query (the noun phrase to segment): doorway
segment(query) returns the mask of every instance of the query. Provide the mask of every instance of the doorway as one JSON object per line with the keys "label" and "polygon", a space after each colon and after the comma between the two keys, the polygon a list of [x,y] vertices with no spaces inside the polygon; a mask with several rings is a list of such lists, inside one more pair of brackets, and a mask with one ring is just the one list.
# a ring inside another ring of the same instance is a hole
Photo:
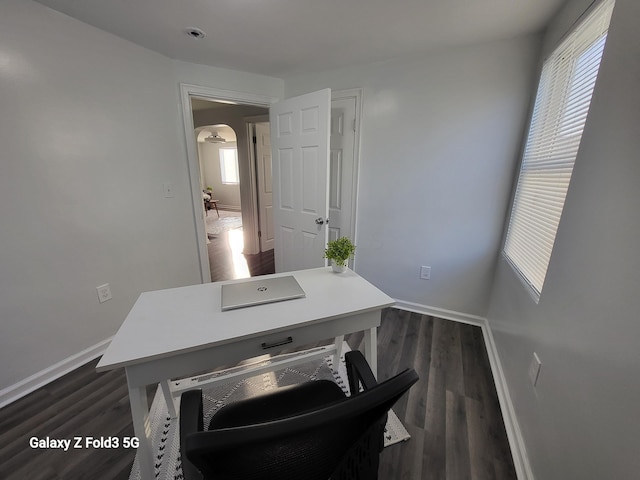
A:
{"label": "doorway", "polygon": [[195,150],[197,157],[198,188],[203,198],[201,202],[203,207],[195,222],[202,217],[205,238],[206,252],[203,257],[208,267],[210,280],[215,281],[244,278],[274,272],[273,261],[270,266],[266,255],[250,255],[246,247],[251,230],[247,224],[245,212],[251,210],[251,205],[247,206],[241,192],[252,189],[251,182],[247,182],[246,165],[250,160],[249,149],[252,143],[247,132],[244,119],[248,115],[263,114],[269,110],[256,106],[238,105],[190,97],[191,117],[194,126]]}
{"label": "doorway", "polygon": [[[243,139],[247,143],[252,136],[250,118],[254,118],[253,122],[257,122],[256,116],[267,115],[271,104],[279,100],[278,98],[191,85],[180,84],[187,153],[194,208],[194,221],[198,238],[198,249],[203,283],[211,281],[211,276],[206,242],[201,239],[206,238],[204,217],[199,212],[202,201],[199,185],[199,170],[196,143],[192,141],[193,137],[195,117],[200,116],[191,107],[192,100],[205,100],[218,103],[220,111],[233,107],[246,109],[237,128],[233,125],[238,137],[239,174],[240,178],[242,220],[244,235],[244,254],[248,260],[261,251],[259,235],[260,229],[259,221],[258,182],[256,164],[249,161],[248,157],[250,150],[249,144],[241,145]],[[352,89],[332,92],[332,137],[335,133],[346,132],[347,139],[342,139],[336,144],[332,138],[331,189],[330,214],[333,218],[330,229],[330,236],[345,235],[357,240],[356,223],[356,207],[359,161],[359,136],[362,105],[362,89]],[[333,127],[340,125],[340,132]],[[259,264],[264,258],[257,258]],[[231,123],[225,120],[226,125]]]}
{"label": "doorway", "polygon": [[246,278],[251,276],[243,251],[242,210],[241,206],[237,146],[237,137],[234,129],[225,124],[215,124],[195,128],[200,176],[200,186],[203,196],[204,220],[207,238],[207,250],[212,281]]}

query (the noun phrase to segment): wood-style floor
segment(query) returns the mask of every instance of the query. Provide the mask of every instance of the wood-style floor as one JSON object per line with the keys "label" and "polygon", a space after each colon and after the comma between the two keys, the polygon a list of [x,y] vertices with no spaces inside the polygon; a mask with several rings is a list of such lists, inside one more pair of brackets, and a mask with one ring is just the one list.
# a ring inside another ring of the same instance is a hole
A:
{"label": "wood-style floor", "polygon": [[113,437],[120,438],[133,436],[125,372],[118,370],[100,374],[95,373],[96,360],[80,368],[0,410],[0,478],[20,480],[81,479],[128,479],[135,454],[135,450],[115,449],[71,449],[66,452],[61,450],[35,449],[30,446],[30,438],[72,439],[76,437]]}
{"label": "wood-style floor", "polygon": [[[208,254],[212,282],[219,281],[228,280],[236,278],[235,273],[234,259],[227,235],[223,234],[217,235],[209,235]],[[267,274],[275,273],[274,253],[273,249],[256,254],[248,255],[244,255],[249,271],[251,277]],[[208,215],[215,215],[214,211],[210,211]]]}
{"label": "wood-style floor", "polygon": [[[395,309],[386,309],[378,334],[379,378],[384,379],[407,367],[414,367],[420,376],[419,382],[395,405],[394,410],[413,436],[409,441],[386,448],[381,455],[380,480],[423,479],[479,480],[484,479],[516,479],[515,472],[480,328]],[[94,368],[97,360],[82,367],[0,410],[0,478],[8,480],[74,479],[104,479],[127,480],[134,457],[134,451],[129,449],[72,449],[68,451],[31,449],[29,438],[115,437],[120,439],[133,436],[125,376],[122,370],[96,374]],[[348,336],[347,340],[353,350],[362,346],[362,333]]]}
{"label": "wood-style floor", "polygon": [[[378,377],[383,380],[407,367],[413,367],[421,378],[395,406],[394,410],[412,436],[410,441],[384,449],[381,455],[380,480],[413,479],[517,479],[481,329],[478,327],[395,309],[386,309],[378,335]],[[352,349],[361,347],[362,334],[351,336],[348,341]]]}

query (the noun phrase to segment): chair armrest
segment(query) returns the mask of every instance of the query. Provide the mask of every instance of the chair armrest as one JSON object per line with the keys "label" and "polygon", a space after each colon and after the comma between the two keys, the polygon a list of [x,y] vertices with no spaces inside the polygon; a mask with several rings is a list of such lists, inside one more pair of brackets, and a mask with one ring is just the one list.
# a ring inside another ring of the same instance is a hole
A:
{"label": "chair armrest", "polygon": [[181,397],[179,423],[180,429],[179,433],[180,439],[181,462],[182,464],[183,476],[185,480],[202,480],[203,476],[199,470],[188,460],[185,454],[186,450],[186,439],[188,435],[203,431],[203,414],[202,389],[195,389],[183,392]]}
{"label": "chair armrest", "polygon": [[369,365],[363,355],[360,351],[355,350],[345,353],[345,360],[351,396],[358,395],[360,383],[365,391],[377,385],[377,381]]}
{"label": "chair armrest", "polygon": [[199,431],[203,431],[203,414],[202,391],[200,388],[183,392],[181,396],[180,411],[180,436],[182,437],[187,434]]}

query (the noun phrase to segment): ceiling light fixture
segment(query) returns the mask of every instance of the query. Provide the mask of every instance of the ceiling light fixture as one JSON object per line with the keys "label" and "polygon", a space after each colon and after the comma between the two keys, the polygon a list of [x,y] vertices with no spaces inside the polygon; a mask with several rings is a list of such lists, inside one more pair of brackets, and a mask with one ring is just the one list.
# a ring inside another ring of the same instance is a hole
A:
{"label": "ceiling light fixture", "polygon": [[198,28],[194,27],[190,27],[186,29],[186,34],[190,37],[196,39],[202,39],[206,36],[205,32]]}
{"label": "ceiling light fixture", "polygon": [[203,140],[207,141],[205,142],[214,143],[226,143],[226,139],[220,136],[217,132],[214,132]]}

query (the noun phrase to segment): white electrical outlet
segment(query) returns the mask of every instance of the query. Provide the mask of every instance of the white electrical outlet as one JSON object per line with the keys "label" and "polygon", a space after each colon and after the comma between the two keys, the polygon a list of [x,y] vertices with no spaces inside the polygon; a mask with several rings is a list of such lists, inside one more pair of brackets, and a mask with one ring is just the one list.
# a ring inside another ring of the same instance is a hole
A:
{"label": "white electrical outlet", "polygon": [[532,385],[536,386],[539,377],[541,366],[541,362],[536,352],[534,352],[529,368],[529,378]]}
{"label": "white electrical outlet", "polygon": [[171,183],[163,183],[163,194],[165,198],[173,198],[174,196],[174,191],[173,184]]}
{"label": "white electrical outlet", "polygon": [[113,298],[111,293],[109,283],[96,287],[97,292],[98,296],[99,302],[102,303]]}
{"label": "white electrical outlet", "polygon": [[420,278],[422,279],[429,280],[431,275],[431,267],[429,266],[421,266],[420,273]]}

